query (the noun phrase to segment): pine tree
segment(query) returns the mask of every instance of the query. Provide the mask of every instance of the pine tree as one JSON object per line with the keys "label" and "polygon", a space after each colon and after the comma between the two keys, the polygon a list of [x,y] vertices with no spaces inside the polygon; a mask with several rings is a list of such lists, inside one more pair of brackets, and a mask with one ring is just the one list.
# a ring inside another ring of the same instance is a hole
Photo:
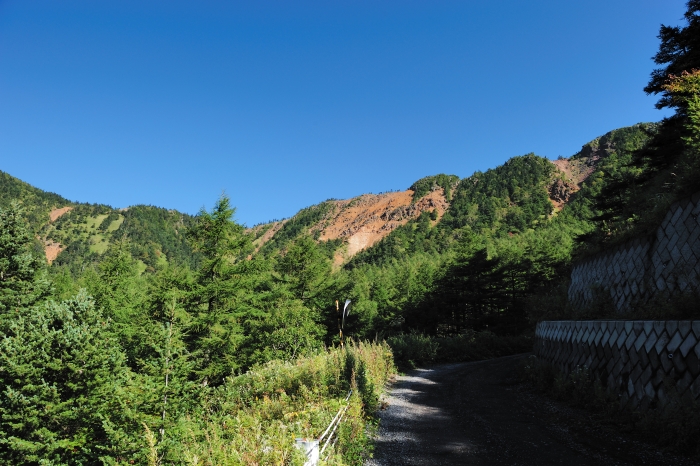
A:
{"label": "pine tree", "polygon": [[167,265],[149,280],[147,303],[141,324],[142,332],[139,337],[142,347],[140,353],[139,368],[142,376],[141,381],[145,389],[142,410],[148,412],[151,416],[149,423],[159,435],[154,446],[166,461],[170,459],[170,455],[177,446],[178,437],[175,432],[182,418],[198,401],[199,385],[193,383],[194,363],[185,341],[185,331],[192,317],[184,310],[187,302],[186,296],[192,285],[190,270]]}
{"label": "pine tree", "polygon": [[[661,95],[656,108],[673,108],[677,110],[675,114],[663,120],[645,148],[635,154],[635,165],[645,168],[645,174],[638,179],[645,184],[661,171],[673,167],[684,150],[683,140],[689,136],[687,125],[687,101],[675,98],[674,93],[668,86],[669,80],[686,72],[691,72],[700,68],[700,0],[689,0],[684,17],[687,23],[684,27],[662,25],[658,36],[661,41],[658,52],[654,57],[655,63],[663,66],[652,71],[650,80],[644,91],[648,94]],[[631,182],[622,182],[620,189],[626,189]]]}
{"label": "pine tree", "polygon": [[649,94],[662,94],[656,106],[658,108],[670,107],[674,108],[683,107],[684,103],[673,98],[673,92],[668,89],[667,85],[669,76],[680,76],[684,71],[689,72],[695,69],[700,69],[700,0],[688,0],[687,9],[684,15],[687,25],[683,27],[662,25],[658,36],[661,41],[658,52],[654,57],[655,63],[664,67],[653,70],[650,81],[644,90]]}

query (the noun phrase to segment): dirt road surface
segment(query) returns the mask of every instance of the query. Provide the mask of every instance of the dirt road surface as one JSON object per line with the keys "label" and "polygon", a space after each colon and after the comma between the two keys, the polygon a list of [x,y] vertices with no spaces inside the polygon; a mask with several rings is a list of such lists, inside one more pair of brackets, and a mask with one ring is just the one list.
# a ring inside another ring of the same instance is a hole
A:
{"label": "dirt road surface", "polygon": [[629,438],[595,422],[585,411],[572,409],[541,396],[519,381],[517,371],[524,354],[486,361],[436,366],[430,369],[418,369],[397,378],[386,399],[387,407],[381,413],[374,457],[366,466],[413,465],[589,465],[678,465],[698,465],[695,461],[673,455]]}

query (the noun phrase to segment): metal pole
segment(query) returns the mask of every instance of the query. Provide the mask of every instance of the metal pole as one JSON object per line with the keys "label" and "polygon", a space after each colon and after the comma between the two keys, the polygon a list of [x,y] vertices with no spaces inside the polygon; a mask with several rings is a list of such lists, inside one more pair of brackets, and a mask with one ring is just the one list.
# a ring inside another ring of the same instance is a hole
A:
{"label": "metal pole", "polygon": [[341,321],[341,317],[339,308],[339,304],[338,300],[335,301],[337,314],[338,323],[340,346],[343,347],[343,338]]}

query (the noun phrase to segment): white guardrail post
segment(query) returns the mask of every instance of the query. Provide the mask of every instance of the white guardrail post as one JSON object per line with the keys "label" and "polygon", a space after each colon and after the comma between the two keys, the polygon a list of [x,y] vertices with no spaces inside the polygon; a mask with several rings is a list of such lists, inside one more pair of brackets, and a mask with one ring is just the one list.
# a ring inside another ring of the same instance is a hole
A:
{"label": "white guardrail post", "polygon": [[[337,441],[336,431],[346,412],[349,407],[349,399],[352,393],[351,389],[345,399],[346,405],[340,409],[326,429],[318,439],[298,438],[295,439],[295,444],[297,448],[303,451],[307,459],[303,466],[318,466],[321,454],[325,451],[329,444],[334,445]],[[329,450],[325,459],[327,459],[331,451]],[[322,441],[324,445],[319,449]]]}

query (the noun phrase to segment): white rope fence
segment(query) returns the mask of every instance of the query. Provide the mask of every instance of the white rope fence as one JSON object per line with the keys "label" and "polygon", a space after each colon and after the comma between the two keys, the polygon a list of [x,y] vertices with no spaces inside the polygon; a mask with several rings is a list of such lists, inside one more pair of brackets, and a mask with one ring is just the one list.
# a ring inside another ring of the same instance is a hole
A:
{"label": "white rope fence", "polygon": [[[321,456],[330,444],[331,448],[324,459],[327,460],[331,453],[333,447],[336,443],[338,439],[338,435],[336,433],[337,429],[350,406],[349,399],[352,394],[352,390],[350,390],[345,399],[345,406],[341,407],[329,425],[318,439],[308,439],[296,438],[296,444],[297,448],[302,449],[306,455],[307,459],[304,466],[317,466]],[[323,444],[319,451],[319,446],[323,443]]]}

